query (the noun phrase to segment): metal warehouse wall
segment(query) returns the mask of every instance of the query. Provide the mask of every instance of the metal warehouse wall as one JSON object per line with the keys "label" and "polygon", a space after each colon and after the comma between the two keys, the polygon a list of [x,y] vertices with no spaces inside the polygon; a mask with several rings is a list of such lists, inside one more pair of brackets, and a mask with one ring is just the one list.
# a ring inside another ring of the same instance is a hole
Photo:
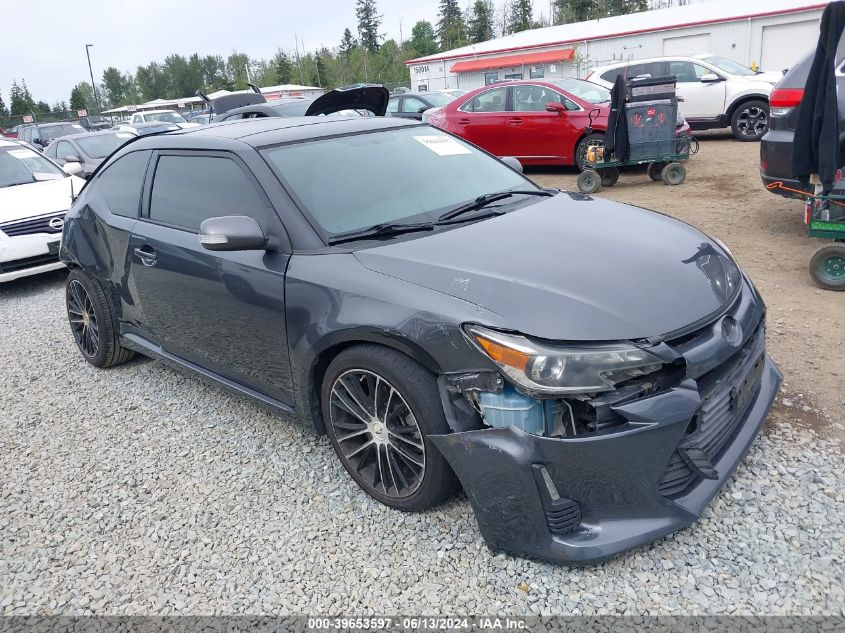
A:
{"label": "metal warehouse wall", "polygon": [[[783,70],[815,47],[821,9],[809,11],[693,27],[679,28],[568,45],[559,45],[531,48],[530,53],[559,49],[566,46],[577,47],[577,62],[555,64],[554,72],[546,65],[545,78],[584,77],[591,67],[623,60],[647,58],[669,54],[676,55],[708,52],[726,57],[747,66],[755,63],[763,70]],[[409,67],[413,90],[423,85],[429,90],[448,88],[472,89],[485,85],[485,71],[456,74],[449,72],[454,63],[473,57],[465,57]],[[529,79],[529,67],[497,68],[499,78],[504,79],[506,74],[522,72],[525,79]]]}
{"label": "metal warehouse wall", "polygon": [[[750,19],[739,22],[720,23],[696,27],[684,28],[583,43],[580,52],[589,59],[591,65],[603,65],[619,59],[633,59],[673,54],[708,52],[726,57],[747,66],[753,63],[766,70],[781,70],[781,60],[788,60],[787,65],[796,62],[803,54],[815,48],[821,10]],[[791,25],[779,32],[777,57],[770,47],[768,53],[773,67],[769,68],[763,52],[763,35],[765,27]],[[686,38],[690,43],[690,50],[684,50],[682,42]],[[703,39],[710,41],[706,49],[699,48]],[[665,50],[668,43],[673,50]],[[790,32],[801,37],[790,37]]]}

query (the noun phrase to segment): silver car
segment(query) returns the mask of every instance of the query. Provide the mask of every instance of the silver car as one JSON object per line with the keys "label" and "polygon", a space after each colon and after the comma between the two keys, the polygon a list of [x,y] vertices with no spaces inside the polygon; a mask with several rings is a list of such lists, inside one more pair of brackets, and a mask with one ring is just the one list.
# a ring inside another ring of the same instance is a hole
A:
{"label": "silver car", "polygon": [[62,137],[49,145],[43,153],[63,167],[73,163],[78,163],[81,168],[81,176],[88,178],[104,159],[130,139],[138,135],[130,131],[114,130],[106,130],[106,131],[78,134]]}

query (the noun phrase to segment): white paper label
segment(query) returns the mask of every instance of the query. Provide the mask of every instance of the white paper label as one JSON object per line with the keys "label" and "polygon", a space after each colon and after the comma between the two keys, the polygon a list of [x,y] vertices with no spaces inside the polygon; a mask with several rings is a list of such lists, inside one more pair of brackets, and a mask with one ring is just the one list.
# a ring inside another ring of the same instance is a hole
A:
{"label": "white paper label", "polygon": [[11,155],[19,159],[33,158],[38,156],[34,151],[27,149],[15,149],[8,152]]}
{"label": "white paper label", "polygon": [[437,154],[443,156],[470,154],[471,152],[468,148],[462,145],[452,138],[444,135],[432,135],[428,136],[415,136],[413,138]]}

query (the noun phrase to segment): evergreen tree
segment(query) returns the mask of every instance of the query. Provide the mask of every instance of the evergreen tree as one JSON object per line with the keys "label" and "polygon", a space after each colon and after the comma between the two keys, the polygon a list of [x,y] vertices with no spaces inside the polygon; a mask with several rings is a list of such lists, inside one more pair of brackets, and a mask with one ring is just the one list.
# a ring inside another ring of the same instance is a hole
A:
{"label": "evergreen tree", "polygon": [[437,35],[441,49],[445,51],[454,48],[462,46],[466,43],[465,32],[465,25],[462,13],[457,0],[440,0],[439,19],[437,26]]}
{"label": "evergreen tree", "polygon": [[375,0],[357,0],[356,11],[356,17],[358,21],[358,29],[361,45],[370,52],[378,51],[380,35],[378,31],[382,21],[382,17],[378,12],[376,7]]}
{"label": "evergreen tree", "polygon": [[35,111],[42,113],[50,113],[51,109],[48,103],[40,100],[35,104]]}
{"label": "evergreen tree", "polygon": [[13,82],[10,92],[10,114],[13,116],[18,116],[28,114],[30,114],[30,108],[29,108],[23,91],[16,81]]}
{"label": "evergreen tree", "polygon": [[293,72],[293,68],[290,59],[286,53],[279,48],[270,62],[270,66],[273,72],[274,80],[274,84],[290,84]]}
{"label": "evergreen tree", "polygon": [[508,32],[513,33],[528,30],[532,28],[532,21],[533,9],[531,0],[512,0],[510,16],[508,27]]}
{"label": "evergreen tree", "polygon": [[69,110],[92,109],[95,105],[94,95],[90,83],[86,82],[80,82],[71,90]]}
{"label": "evergreen tree", "polygon": [[471,43],[480,43],[492,39],[494,34],[494,8],[491,0],[476,0],[470,10],[468,25],[468,38]]}
{"label": "evergreen tree", "polygon": [[326,86],[326,66],[321,52],[317,51],[314,55],[314,75],[313,73],[311,84],[320,87]]}
{"label": "evergreen tree", "polygon": [[421,20],[416,23],[412,29],[410,44],[417,56],[426,56],[437,52],[438,48],[434,26],[428,21]]}
{"label": "evergreen tree", "polygon": [[339,51],[343,58],[348,61],[352,50],[357,44],[357,42],[348,26],[344,31],[339,49]]}
{"label": "evergreen tree", "polygon": [[3,101],[2,93],[0,93],[0,117],[5,117],[9,116],[9,111],[4,100]]}

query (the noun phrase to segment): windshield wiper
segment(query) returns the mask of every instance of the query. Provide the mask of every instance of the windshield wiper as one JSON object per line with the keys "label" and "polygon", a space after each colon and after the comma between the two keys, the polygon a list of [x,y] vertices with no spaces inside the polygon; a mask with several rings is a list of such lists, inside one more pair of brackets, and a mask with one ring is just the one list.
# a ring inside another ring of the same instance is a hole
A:
{"label": "windshield wiper", "polygon": [[383,237],[417,231],[433,230],[434,224],[430,222],[422,223],[382,223],[363,229],[338,234],[328,239],[330,245],[351,241],[373,237]]}
{"label": "windshield wiper", "polygon": [[442,222],[450,220],[471,211],[483,208],[491,203],[517,195],[553,196],[551,192],[544,190],[513,190],[497,193],[485,194],[476,198],[471,202],[464,204],[444,213],[438,217],[437,222]]}

